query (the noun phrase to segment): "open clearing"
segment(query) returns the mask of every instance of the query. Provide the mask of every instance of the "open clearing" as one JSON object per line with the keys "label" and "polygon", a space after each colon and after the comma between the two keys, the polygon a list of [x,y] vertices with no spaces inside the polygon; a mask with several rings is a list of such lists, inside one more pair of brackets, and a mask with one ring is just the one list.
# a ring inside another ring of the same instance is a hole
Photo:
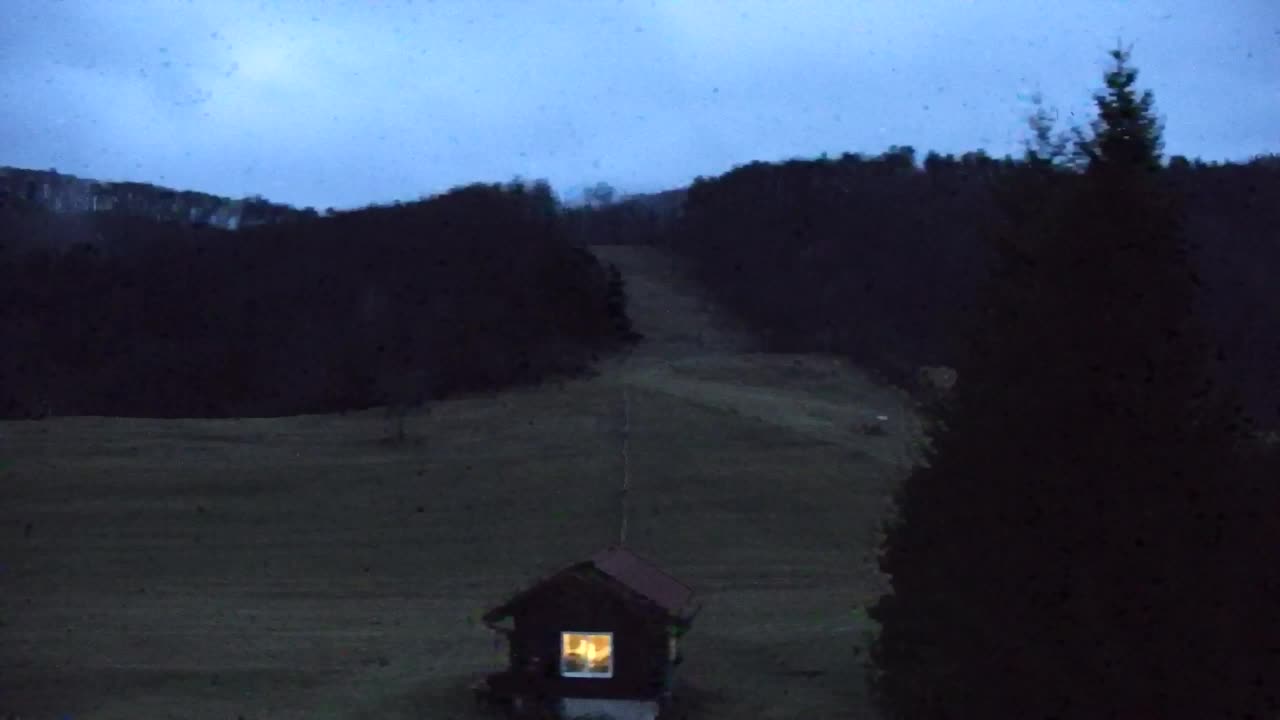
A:
{"label": "open clearing", "polygon": [[[630,397],[629,544],[693,586],[705,605],[688,639],[680,684],[705,718],[848,718],[868,713],[857,647],[862,631],[852,610],[884,591],[871,559],[888,492],[899,478],[921,433],[904,394],[831,357],[763,355],[694,292],[667,257],[652,248],[598,247],[594,252],[619,266],[628,282],[636,328],[649,337],[628,356],[605,360],[597,377],[445,402],[410,421],[411,442],[390,447],[381,412],[234,421],[72,418],[0,423],[0,716],[99,718],[477,718],[465,684],[504,665],[478,615],[537,577],[616,541],[619,529],[624,385]],[[861,436],[853,426],[880,413],[890,417],[887,436]]]}

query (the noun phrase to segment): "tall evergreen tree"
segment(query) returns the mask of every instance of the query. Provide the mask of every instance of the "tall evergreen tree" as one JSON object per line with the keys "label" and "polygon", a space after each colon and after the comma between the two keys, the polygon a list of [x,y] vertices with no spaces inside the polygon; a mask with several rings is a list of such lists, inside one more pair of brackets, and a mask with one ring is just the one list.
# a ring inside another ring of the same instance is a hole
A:
{"label": "tall evergreen tree", "polygon": [[1196,289],[1176,197],[1166,191],[1160,171],[1161,128],[1150,92],[1137,95],[1127,52],[1116,50],[1091,135],[1077,131],[1077,173],[1054,149],[1042,115],[1038,148],[1000,194],[1006,221],[991,233],[1000,261],[983,297],[981,318],[966,330],[970,353],[958,366],[961,382],[946,408],[925,467],[914,472],[900,491],[881,562],[894,588],[871,612],[883,629],[871,654],[877,693],[888,716],[904,718],[1051,717],[1274,717],[1280,617],[1275,566],[1258,543],[1278,541],[1275,521],[1257,508],[1280,506],[1280,462],[1245,442],[1248,426],[1230,392],[1209,382],[1212,353],[1195,312]]}

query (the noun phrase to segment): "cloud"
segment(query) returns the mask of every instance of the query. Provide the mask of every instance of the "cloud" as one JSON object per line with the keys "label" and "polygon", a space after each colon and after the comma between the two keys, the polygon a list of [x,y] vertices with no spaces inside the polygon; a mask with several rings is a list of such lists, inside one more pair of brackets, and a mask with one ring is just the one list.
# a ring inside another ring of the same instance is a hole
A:
{"label": "cloud", "polygon": [[0,164],[57,168],[93,177],[150,181],[232,195],[259,193],[294,204],[345,207],[414,197],[467,182],[546,176],[560,189],[603,179],[628,190],[669,187],[749,161],[852,151],[878,152],[895,143],[956,153],[981,147],[995,154],[1018,151],[1031,92],[1038,90],[1069,119],[1085,120],[1109,50],[1120,37],[1137,43],[1135,59],[1168,122],[1169,151],[1239,159],[1264,150],[1280,117],[1280,55],[1275,7],[1261,0],[1210,9],[1198,2],[1080,0],[1070,3],[1010,3],[998,0],[828,3],[638,1],[598,3],[443,0],[222,0],[208,3],[177,0],[11,0],[0,34],[0,94],[9,112],[0,117]]}

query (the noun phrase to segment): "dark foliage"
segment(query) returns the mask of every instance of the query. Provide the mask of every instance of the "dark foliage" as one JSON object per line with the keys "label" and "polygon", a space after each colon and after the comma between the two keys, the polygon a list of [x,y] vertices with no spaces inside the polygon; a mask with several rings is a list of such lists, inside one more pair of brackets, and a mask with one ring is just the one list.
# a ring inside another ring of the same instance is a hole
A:
{"label": "dark foliage", "polygon": [[[671,248],[692,260],[700,281],[717,299],[767,339],[767,349],[783,352],[821,351],[842,354],[898,385],[912,387],[915,369],[923,365],[954,365],[965,337],[957,336],[973,306],[979,284],[990,274],[995,257],[979,229],[1010,209],[999,205],[992,184],[1012,188],[1035,182],[1027,162],[993,159],[978,150],[958,157],[930,153],[918,164],[912,147],[894,147],[878,158],[845,153],[840,159],[749,164],[713,179],[700,179],[690,188],[566,210],[566,224],[575,244],[645,244]],[[1280,285],[1267,282],[1280,261],[1280,245],[1272,228],[1280,227],[1280,204],[1263,202],[1280,194],[1280,162],[1265,156],[1244,164],[1205,163],[1175,156],[1169,160],[1169,184],[1181,196],[1200,292],[1196,298],[1222,360],[1214,378],[1239,386],[1249,413],[1268,426],[1280,427]]]}
{"label": "dark foliage", "polygon": [[1240,387],[1247,410],[1263,424],[1280,429],[1280,285],[1275,279],[1280,263],[1280,203],[1273,200],[1280,197],[1280,156],[1263,157],[1246,164],[1193,164],[1176,157],[1171,161],[1168,179],[1174,191],[1184,198],[1186,232],[1191,241],[1200,285],[1202,309],[1221,356],[1221,372],[1215,377]]}
{"label": "dark foliage", "polygon": [[1234,392],[1214,381],[1214,354],[1197,301],[1197,283],[1179,194],[1156,162],[1160,138],[1149,95],[1137,97],[1125,54],[1117,52],[1106,91],[1098,97],[1100,123],[1077,145],[1087,168],[1078,174],[1033,160],[996,194],[1005,213],[989,230],[999,260],[966,328],[969,341],[958,365],[961,381],[941,423],[927,467],[914,472],[899,493],[881,564],[894,588],[871,612],[883,629],[873,651],[876,688],[887,716],[906,718],[1214,718],[1275,717],[1280,706],[1280,572],[1264,548],[1280,547],[1280,526],[1270,509],[1280,506],[1280,457],[1254,443]]}
{"label": "dark foliage", "polygon": [[616,266],[611,263],[608,268],[609,280],[607,295],[607,309],[615,332],[618,337],[629,343],[637,342],[643,338],[641,334],[634,331],[630,318],[627,312],[628,302],[624,279]]}
{"label": "dark foliage", "polygon": [[656,238],[668,237],[684,198],[684,191],[670,191],[663,193],[628,197],[616,202],[594,204],[565,210],[566,225],[576,245],[621,245],[652,244]]}
{"label": "dark foliage", "polygon": [[777,165],[754,163],[715,179],[696,182],[689,192],[674,244],[694,261],[699,278],[729,307],[763,334],[768,350],[786,352],[820,351],[841,354],[899,384],[907,384],[920,364],[944,364],[950,357],[946,330],[962,315],[987,267],[989,254],[975,232],[991,211],[984,201],[986,186],[999,164],[978,152],[954,161],[931,156],[927,174],[916,169],[912,148],[895,148],[877,159],[845,154],[839,160],[798,161]]}
{"label": "dark foliage", "polygon": [[[917,168],[910,148],[895,148],[881,157],[751,164],[690,187],[684,208],[654,207],[658,220],[643,217],[617,238],[672,247],[693,260],[700,281],[727,307],[767,338],[769,350],[788,352],[822,351],[841,354],[907,388],[917,366],[956,364],[963,336],[956,338],[996,257],[979,230],[1002,213],[991,184],[1014,188],[1035,182],[1026,163],[992,159],[977,151],[957,158],[930,153]],[[1247,164],[1209,164],[1172,158],[1168,181],[1184,199],[1185,226],[1201,291],[1196,298],[1221,358],[1214,379],[1238,385],[1249,412],[1268,426],[1280,427],[1280,285],[1269,280],[1280,265],[1280,204],[1264,200],[1280,196],[1280,164],[1266,157]]]}
{"label": "dark foliage", "polygon": [[140,416],[247,416],[326,412],[385,404],[404,394],[419,402],[425,392],[411,386],[415,377],[429,378],[431,396],[486,389],[584,370],[594,354],[614,347],[623,311],[610,296],[610,276],[591,255],[571,247],[548,186],[469,186],[426,201],[338,213],[322,218],[304,213],[295,221],[229,232],[119,215],[59,215],[13,199],[0,211],[0,396],[0,416],[17,417],[46,413]]}

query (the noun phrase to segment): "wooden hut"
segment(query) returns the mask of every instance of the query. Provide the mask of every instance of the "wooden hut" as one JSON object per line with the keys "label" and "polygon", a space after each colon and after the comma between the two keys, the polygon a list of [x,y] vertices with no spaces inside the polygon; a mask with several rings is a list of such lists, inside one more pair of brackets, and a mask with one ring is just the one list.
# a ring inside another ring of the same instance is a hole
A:
{"label": "wooden hut", "polygon": [[653,720],[667,707],[672,695],[675,667],[681,662],[680,641],[697,612],[691,589],[628,549],[613,545],[540,581],[482,616],[486,625],[505,637],[510,663],[505,671],[488,676],[477,688],[477,692],[508,704],[516,715],[561,717],[607,716],[622,720]]}

